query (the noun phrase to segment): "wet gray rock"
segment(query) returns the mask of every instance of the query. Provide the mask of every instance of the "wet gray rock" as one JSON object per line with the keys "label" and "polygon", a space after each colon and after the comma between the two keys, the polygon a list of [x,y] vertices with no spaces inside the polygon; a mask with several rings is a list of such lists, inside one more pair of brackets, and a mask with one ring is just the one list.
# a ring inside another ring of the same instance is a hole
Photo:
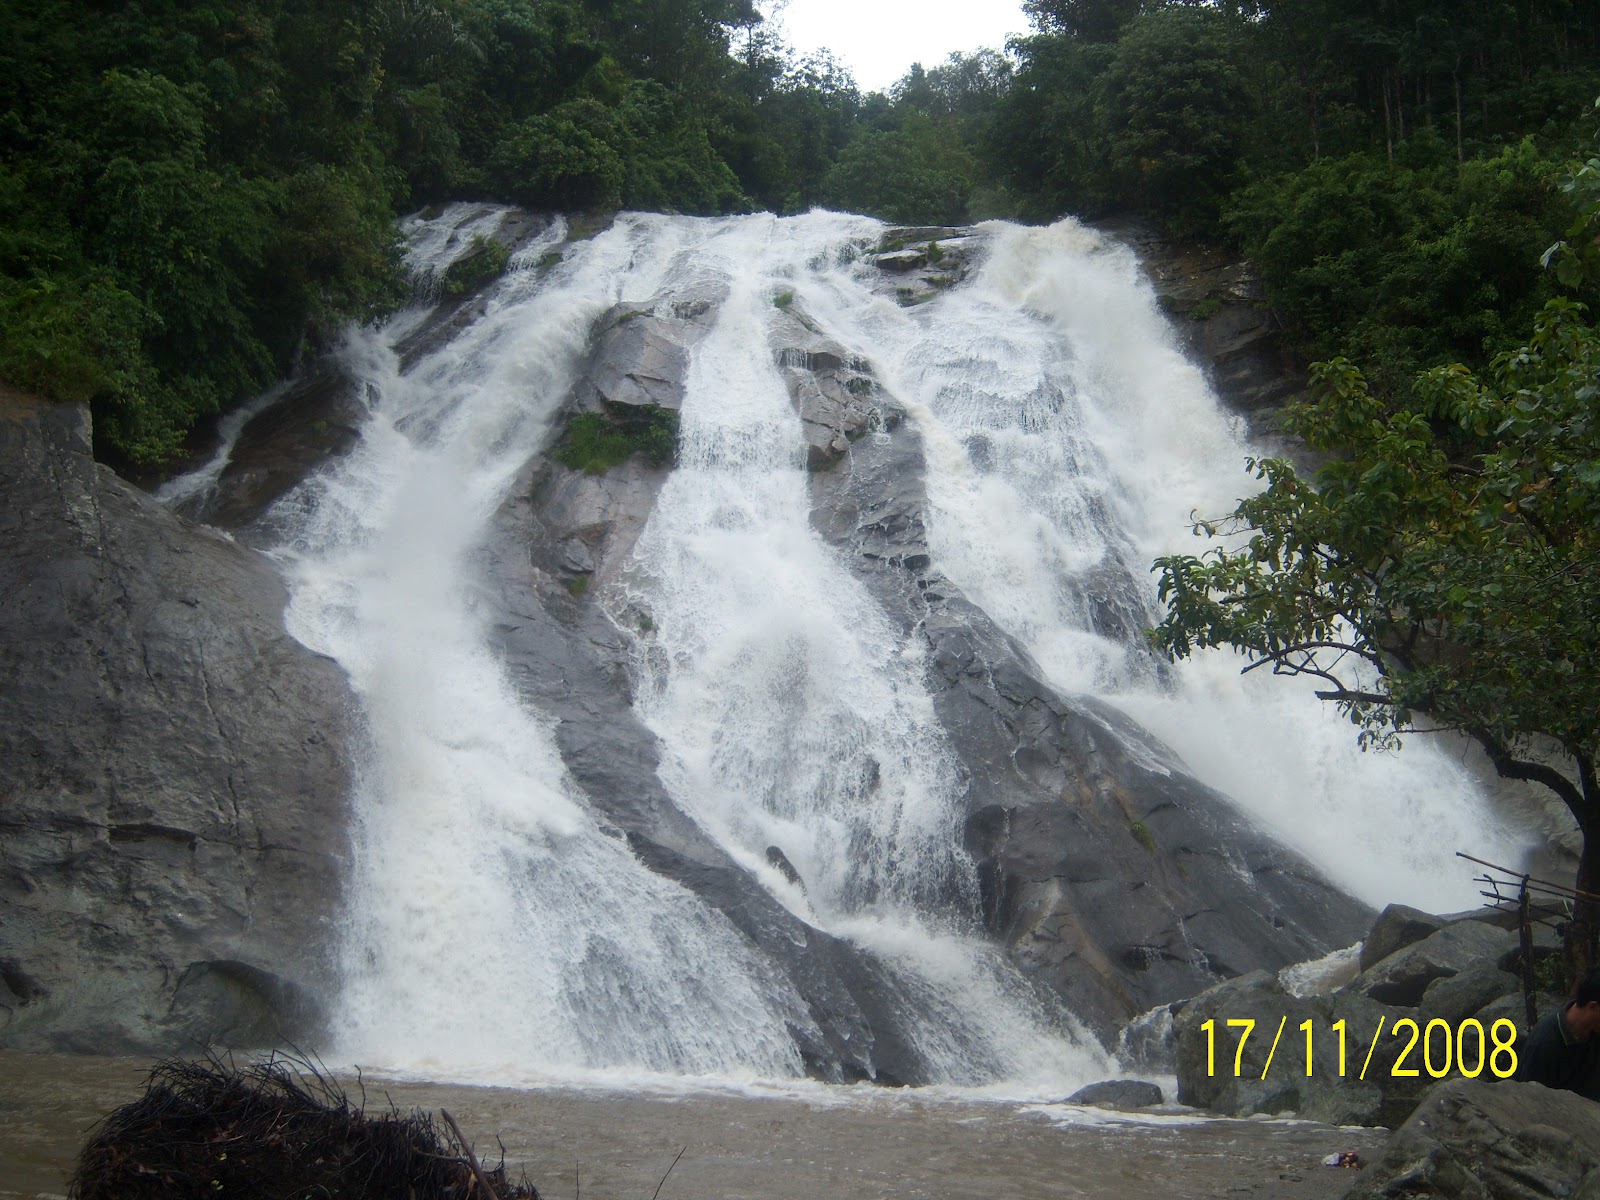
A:
{"label": "wet gray rock", "polygon": [[973,227],[914,227],[885,229],[878,251],[871,256],[871,261],[884,276],[883,290],[893,294],[898,303],[909,306],[927,301],[965,279],[976,264],[987,236]]}
{"label": "wet gray rock", "polygon": [[1435,980],[1454,976],[1475,966],[1494,965],[1517,944],[1516,934],[1475,921],[1467,921],[1440,929],[1421,940],[1394,952],[1363,971],[1350,987],[1381,1003],[1404,1006],[1415,1006],[1421,1003],[1424,993]]}
{"label": "wet gray rock", "polygon": [[329,953],[345,844],[349,697],[341,671],[294,641],[282,628],[283,589],[273,568],[256,554],[170,513],[91,460],[89,420],[82,410],[0,393],[0,464],[7,501],[0,513],[0,553],[6,563],[0,610],[0,936],[0,1047],[114,1053],[171,1051],[214,1039],[246,1046],[312,1035],[329,980]]}
{"label": "wet gray rock", "polygon": [[978,865],[984,924],[1026,972],[1049,987],[1099,1036],[1107,1039],[1133,1016],[1236,974],[1314,957],[1355,941],[1371,919],[1370,911],[1332,886],[1304,860],[1257,831],[1227,800],[1187,776],[1171,754],[1110,705],[1057,693],[1043,682],[1027,655],[933,567],[927,541],[921,438],[909,422],[891,434],[861,438],[835,470],[812,476],[814,527],[849,556],[856,571],[908,633],[925,644],[933,700],[968,784],[967,847]]}
{"label": "wet gray rock", "polygon": [[1365,1171],[1345,1200],[1551,1200],[1600,1196],[1600,1106],[1575,1094],[1532,1083],[1457,1079],[1438,1086],[1394,1134],[1376,1162]]}
{"label": "wet gray rock", "polygon": [[[1410,1113],[1433,1080],[1391,1075],[1407,1040],[1388,1036],[1398,1018],[1417,1018],[1417,1012],[1384,1006],[1348,989],[1324,996],[1297,998],[1286,992],[1271,973],[1259,971],[1217,985],[1190,1000],[1176,1019],[1178,1101],[1230,1117],[1289,1113],[1335,1125],[1394,1125]],[[1312,1076],[1306,1074],[1304,1034],[1300,1027],[1305,1020],[1313,1021]],[[1255,1021],[1236,1057],[1242,1027],[1227,1026],[1230,1020]],[[1343,1064],[1334,1024],[1347,1023]],[[1385,1033],[1372,1044],[1382,1018]]]}
{"label": "wet gray rock", "polygon": [[1520,996],[1520,983],[1516,977],[1492,964],[1478,964],[1451,976],[1442,977],[1429,983],[1422,995],[1419,1007],[1430,1018],[1442,1019],[1454,1026],[1463,1020],[1472,1017],[1499,998],[1510,995]]}
{"label": "wet gray rock", "polygon": [[594,347],[577,396],[580,407],[597,411],[601,405],[625,409],[650,406],[676,411],[681,408],[689,347],[703,329],[694,319],[655,315],[647,305],[619,304],[609,311],[595,326]]}
{"label": "wet gray rock", "polygon": [[925,250],[912,249],[895,251],[877,255],[874,260],[874,264],[883,270],[901,273],[923,267],[928,264],[928,256]]}
{"label": "wet gray rock", "polygon": [[791,307],[773,325],[772,342],[778,367],[800,418],[806,441],[808,467],[813,470],[828,470],[868,431],[893,429],[903,418],[903,408],[880,388],[869,364],[821,334],[803,313]]}
{"label": "wet gray rock", "polygon": [[1088,1085],[1067,1098],[1066,1103],[1118,1110],[1130,1111],[1161,1104],[1164,1098],[1160,1087],[1150,1082],[1131,1080],[1111,1080]]}
{"label": "wet gray rock", "polygon": [[1528,1020],[1526,999],[1519,989],[1487,1004],[1471,1015],[1488,1030],[1492,1030],[1494,1023],[1502,1019],[1511,1021],[1516,1028],[1518,1038],[1525,1038],[1531,1034],[1533,1028],[1544,1015],[1564,1008],[1566,1002],[1564,998],[1548,993],[1537,993],[1533,996],[1536,1016],[1532,1021]]}
{"label": "wet gray rock", "polygon": [[1359,960],[1361,970],[1365,971],[1397,951],[1422,940],[1441,929],[1448,923],[1445,919],[1402,904],[1392,904],[1385,907],[1364,941]]}

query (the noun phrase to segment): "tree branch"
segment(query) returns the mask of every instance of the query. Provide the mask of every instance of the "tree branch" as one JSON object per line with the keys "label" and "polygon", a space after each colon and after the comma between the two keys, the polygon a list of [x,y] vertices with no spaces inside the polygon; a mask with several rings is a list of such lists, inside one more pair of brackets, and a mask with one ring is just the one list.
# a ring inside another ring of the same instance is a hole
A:
{"label": "tree branch", "polygon": [[1297,666],[1283,661],[1286,655],[1324,649],[1357,655],[1381,670],[1384,664],[1375,654],[1356,645],[1330,641],[1308,641],[1282,647],[1242,669],[1241,674],[1247,673],[1270,663],[1288,668],[1295,673],[1321,673],[1307,666]]}
{"label": "tree branch", "polygon": [[1392,697],[1377,693],[1361,691],[1353,691],[1342,687],[1334,691],[1319,691],[1314,693],[1318,699],[1329,701],[1355,703],[1394,704]]}
{"label": "tree branch", "polygon": [[[1564,774],[1548,765],[1515,758],[1506,746],[1486,728],[1481,726],[1468,726],[1465,731],[1483,747],[1499,775],[1504,778],[1543,784],[1558,795],[1582,826],[1588,809],[1583,792]],[[1586,764],[1579,758],[1580,774]]]}

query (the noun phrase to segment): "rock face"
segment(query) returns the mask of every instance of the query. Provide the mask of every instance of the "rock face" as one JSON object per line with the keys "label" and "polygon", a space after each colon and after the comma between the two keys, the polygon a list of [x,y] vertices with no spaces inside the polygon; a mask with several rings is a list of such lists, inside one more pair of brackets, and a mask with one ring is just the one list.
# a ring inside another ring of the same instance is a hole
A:
{"label": "rock face", "polygon": [[1600,1197],[1600,1106],[1569,1092],[1551,1090],[1539,1084],[1457,1079],[1439,1086],[1392,1137],[1378,1161],[1366,1171],[1345,1200],[1424,1200],[1549,1200]]}
{"label": "rock face", "polygon": [[1371,911],[1331,886],[1308,862],[1252,829],[1227,800],[1187,776],[1171,754],[1113,708],[1087,698],[1060,695],[1044,683],[1027,655],[932,566],[927,543],[921,438],[906,424],[887,438],[859,441],[839,468],[813,476],[813,525],[840,549],[909,635],[925,642],[935,706],[970,782],[967,845],[978,865],[987,927],[1025,971],[1052,987],[1094,1031],[1105,1037],[1137,1014],[1236,974],[1312,957],[1356,940]]}
{"label": "rock face", "polygon": [[0,465],[7,502],[0,514],[0,543],[6,564],[0,613],[0,975],[0,1046],[114,1052],[170,1050],[215,1038],[234,1044],[264,1044],[313,1031],[325,985],[346,828],[348,698],[341,671],[297,644],[282,628],[283,586],[266,560],[176,516],[92,462],[86,413],[0,393]]}

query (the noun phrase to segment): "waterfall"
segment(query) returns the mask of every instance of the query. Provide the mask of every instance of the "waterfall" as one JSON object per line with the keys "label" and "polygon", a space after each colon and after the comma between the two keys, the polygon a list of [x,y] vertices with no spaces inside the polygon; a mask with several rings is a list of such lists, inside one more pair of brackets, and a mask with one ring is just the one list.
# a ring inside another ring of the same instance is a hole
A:
{"label": "waterfall", "polygon": [[1400,754],[1361,753],[1352,728],[1301,684],[1239,673],[1245,661],[1220,651],[1164,671],[1144,652],[1138,632],[1158,619],[1151,563],[1158,555],[1201,549],[1188,535],[1191,514],[1222,516],[1253,486],[1242,467],[1249,448],[1239,420],[1223,411],[1200,371],[1180,352],[1131,251],[1070,219],[1044,230],[993,224],[991,256],[971,283],[915,310],[857,304],[848,294],[829,292],[828,324],[850,345],[868,348],[893,392],[909,404],[930,446],[929,487],[936,514],[930,537],[936,560],[954,582],[1029,649],[1056,687],[1108,698],[1177,752],[1191,772],[1229,796],[1350,891],[1375,905],[1399,901],[1440,912],[1476,904],[1476,887],[1453,854],[1473,847],[1517,859],[1516,839],[1491,813],[1481,787],[1458,757],[1414,737]]}
{"label": "waterfall", "polygon": [[[824,213],[708,220],[627,214],[592,239],[567,241],[560,222],[539,236],[449,339],[402,362],[398,346],[425,322],[432,294],[382,328],[351,330],[339,354],[368,412],[358,443],[275,505],[294,636],[343,665],[363,706],[335,1052],[345,1060],[456,1078],[614,1070],[782,1079],[805,1069],[796,1041],[816,1025],[796,987],[721,910],[647,866],[563,763],[553,719],[516,690],[495,650],[482,566],[493,520],[519,470],[554,437],[553,421],[580,376],[596,320],[622,302],[660,310],[714,296],[716,312],[688,358],[678,454],[623,572],[594,601],[612,614],[647,613],[650,633],[634,638],[634,711],[660,742],[660,783],[697,828],[795,917],[871,957],[930,1078],[963,1085],[1026,1079],[1061,1087],[1105,1074],[1109,1060],[1065,1010],[982,936],[975,868],[963,845],[964,781],[930,695],[922,643],[887,616],[841,555],[812,529],[803,432],[770,345],[770,328],[788,305],[866,361],[926,442],[929,544],[938,568],[1036,660],[1051,685],[1120,705],[1218,788],[1367,899],[1467,903],[1447,852],[1499,838],[1467,773],[1424,747],[1392,759],[1355,756],[1351,731],[1291,688],[1253,688],[1219,658],[1169,670],[1152,661],[1137,635],[1155,616],[1150,559],[1185,545],[1187,511],[1223,508],[1244,481],[1240,434],[1172,343],[1130,255],[1071,221],[1044,230],[988,225],[973,278],[927,303],[902,308],[862,252],[882,237],[876,221]],[[499,210],[458,206],[408,225],[415,272],[436,278]]]}

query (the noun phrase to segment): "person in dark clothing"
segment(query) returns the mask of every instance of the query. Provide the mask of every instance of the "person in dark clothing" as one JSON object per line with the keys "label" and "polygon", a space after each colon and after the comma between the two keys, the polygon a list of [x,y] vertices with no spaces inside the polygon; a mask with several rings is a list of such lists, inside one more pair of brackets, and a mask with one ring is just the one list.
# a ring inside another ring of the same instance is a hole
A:
{"label": "person in dark clothing", "polygon": [[1552,1088],[1571,1090],[1592,1100],[1600,1101],[1600,968],[1587,973],[1580,982],[1574,999],[1562,1010],[1548,1014],[1536,1025],[1525,1046],[1520,1049],[1518,1079],[1541,1083]]}

